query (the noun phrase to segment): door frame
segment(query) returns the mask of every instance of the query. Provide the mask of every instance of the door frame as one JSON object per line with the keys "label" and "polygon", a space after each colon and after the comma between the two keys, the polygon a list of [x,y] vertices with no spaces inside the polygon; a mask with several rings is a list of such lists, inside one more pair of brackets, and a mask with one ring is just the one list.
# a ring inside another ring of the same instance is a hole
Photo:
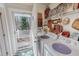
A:
{"label": "door frame", "polygon": [[0,34],[1,38],[0,41],[1,45],[0,43],[1,52],[1,56],[6,56],[7,54],[5,53],[7,53],[6,40],[5,36],[5,32],[4,29],[5,31],[3,24],[3,19],[2,16],[3,14],[0,9],[1,16],[0,14],[0,26],[1,30],[0,28],[1,32]]}
{"label": "door frame", "polygon": [[10,14],[9,20],[10,24],[13,24],[11,25],[10,26],[11,34],[10,38],[12,47],[12,55],[16,55],[15,54],[17,50],[17,46],[16,33],[15,20],[14,13],[21,13],[25,14],[29,13],[32,14],[32,12],[31,11],[23,10],[16,9],[12,8],[8,8],[9,16]]}
{"label": "door frame", "polygon": [[[2,19],[2,23],[4,31],[5,37],[5,41],[6,47],[5,45],[6,53],[3,54],[3,56],[8,56],[6,55],[11,56],[12,56],[12,49],[11,45],[10,34],[9,26],[8,22],[9,24],[8,19],[9,21],[8,17],[8,13],[7,8],[4,4],[4,6],[0,7],[0,12],[2,13],[1,17]],[[4,51],[5,51],[5,50],[4,49]]]}

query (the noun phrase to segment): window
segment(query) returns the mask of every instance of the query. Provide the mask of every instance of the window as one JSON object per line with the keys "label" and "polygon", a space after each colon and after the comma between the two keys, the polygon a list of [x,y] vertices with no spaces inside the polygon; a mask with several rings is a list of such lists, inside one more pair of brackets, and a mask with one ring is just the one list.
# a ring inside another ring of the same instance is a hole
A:
{"label": "window", "polygon": [[31,15],[27,14],[15,14],[15,18],[16,28],[18,30],[29,30],[30,28],[30,19]]}

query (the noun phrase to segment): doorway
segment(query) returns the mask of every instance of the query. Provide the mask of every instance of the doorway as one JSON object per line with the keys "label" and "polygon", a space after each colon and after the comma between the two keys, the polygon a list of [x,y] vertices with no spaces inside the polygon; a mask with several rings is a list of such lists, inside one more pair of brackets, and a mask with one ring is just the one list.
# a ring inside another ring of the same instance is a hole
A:
{"label": "doorway", "polygon": [[16,42],[16,44],[15,45],[13,44],[15,46],[15,50],[13,55],[18,56],[33,56],[33,49],[31,35],[31,13],[25,12],[27,13],[17,12],[13,12],[12,14],[12,18],[13,30],[15,33],[13,35],[14,39],[12,40],[16,40],[11,42]]}

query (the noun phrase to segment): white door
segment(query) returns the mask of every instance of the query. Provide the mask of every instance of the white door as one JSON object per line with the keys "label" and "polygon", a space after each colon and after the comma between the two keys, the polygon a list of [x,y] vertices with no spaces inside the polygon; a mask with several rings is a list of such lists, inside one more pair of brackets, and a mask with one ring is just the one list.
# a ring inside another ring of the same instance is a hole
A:
{"label": "white door", "polygon": [[1,18],[1,14],[0,17],[0,56],[2,56],[6,55],[5,43],[4,38],[5,35],[3,34],[3,30]]}
{"label": "white door", "polygon": [[31,21],[30,23],[31,19],[31,14],[27,13],[24,14],[19,12],[18,13],[14,13],[14,19],[15,17],[14,24],[14,29],[15,33],[14,36],[15,34],[15,39],[17,42],[17,46],[16,50],[21,50],[25,48],[27,48],[22,46],[27,46],[31,44],[30,40],[31,42],[30,37],[30,27]]}
{"label": "white door", "polygon": [[[30,15],[32,19],[30,20],[31,21],[30,25],[31,25],[31,32],[30,33],[31,33],[31,36],[33,36],[31,37],[32,38],[32,43],[34,43],[32,45],[33,46],[33,53],[34,53],[34,55],[37,55],[37,42],[36,42],[37,41],[35,38],[36,35],[35,35],[37,31],[36,31],[37,30],[37,24],[36,23],[38,22],[36,21],[38,19],[36,18],[37,16],[36,10],[35,10],[36,8],[35,7],[36,5],[34,5],[32,12],[29,12],[29,11],[25,11],[24,10],[22,11],[22,10],[18,10],[18,9],[12,9],[9,12],[11,16],[11,18],[10,20],[12,25],[11,27],[12,33],[11,34],[12,36],[11,37],[12,37],[12,47],[13,49],[12,50],[13,51],[13,56],[17,52],[17,49],[18,49],[18,45],[20,45],[20,44],[18,44],[18,41],[19,40],[18,37],[21,37],[20,35],[18,35],[19,34],[19,32],[22,32],[16,29],[20,29],[18,24],[18,26],[16,26],[19,22],[16,23],[16,20],[18,17],[15,17],[15,14],[19,14],[20,17],[22,15],[22,16],[25,15],[25,16],[28,15],[29,13],[33,15]],[[32,16],[33,16],[33,17]],[[22,35],[23,36],[23,35]],[[17,39],[18,39],[18,40]]]}
{"label": "white door", "polygon": [[30,29],[31,20],[31,16],[32,18],[31,12],[23,11],[18,10],[18,11],[13,9],[13,10],[10,11],[11,18],[12,22],[11,20],[12,28],[12,34],[11,34],[13,38],[11,39],[13,39],[12,42],[12,49],[13,47],[12,51],[14,56],[18,51],[21,51],[27,48],[33,47],[32,46],[30,35],[31,37],[30,33],[32,32],[30,32],[31,28]]}

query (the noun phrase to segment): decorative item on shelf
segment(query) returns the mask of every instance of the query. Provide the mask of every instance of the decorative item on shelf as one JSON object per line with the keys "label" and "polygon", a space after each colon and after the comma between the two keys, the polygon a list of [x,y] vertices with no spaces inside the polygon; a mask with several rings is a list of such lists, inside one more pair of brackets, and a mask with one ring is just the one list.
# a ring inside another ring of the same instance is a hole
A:
{"label": "decorative item on shelf", "polygon": [[50,9],[49,6],[47,6],[44,13],[45,19],[48,18]]}
{"label": "decorative item on shelf", "polygon": [[52,23],[55,24],[61,23],[63,21],[59,18],[57,19],[52,20]]}
{"label": "decorative item on shelf", "polygon": [[60,17],[58,20],[58,23],[61,23],[62,21],[62,19]]}
{"label": "decorative item on shelf", "polygon": [[48,35],[46,35],[49,31],[49,30],[48,26],[44,26],[43,30],[44,32],[44,36],[43,34],[44,37]]}
{"label": "decorative item on shelf", "polygon": [[48,27],[46,25],[44,28],[44,32],[47,33],[48,31]]}
{"label": "decorative item on shelf", "polygon": [[[55,8],[51,10],[50,9],[49,16],[53,16],[59,14],[60,13],[61,14],[65,12],[66,12],[66,10],[70,8],[71,6],[72,8],[72,3],[62,3],[60,4]],[[67,10],[67,12],[68,12],[68,11]]]}
{"label": "decorative item on shelf", "polygon": [[53,31],[51,31],[57,35],[57,39],[59,39],[60,34],[63,30],[63,26],[58,24],[55,24],[54,27]]}
{"label": "decorative item on shelf", "polygon": [[61,25],[56,24],[58,25],[54,25],[54,30],[52,31],[56,34],[58,34],[62,32],[63,30],[63,26]]}
{"label": "decorative item on shelf", "polygon": [[66,37],[70,37],[70,32],[68,31],[63,31],[62,34],[62,36]]}
{"label": "decorative item on shelf", "polygon": [[77,30],[79,30],[79,18],[78,18],[76,19],[75,20],[72,24],[72,27]]}
{"label": "decorative item on shelf", "polygon": [[62,20],[62,24],[65,25],[66,25],[70,23],[70,18],[66,18]]}
{"label": "decorative item on shelf", "polygon": [[56,20],[52,20],[53,25],[54,24],[58,24],[58,21]]}
{"label": "decorative item on shelf", "polygon": [[52,20],[48,20],[48,27],[51,28],[52,28]]}
{"label": "decorative item on shelf", "polygon": [[54,24],[52,24],[52,29],[54,29]]}

